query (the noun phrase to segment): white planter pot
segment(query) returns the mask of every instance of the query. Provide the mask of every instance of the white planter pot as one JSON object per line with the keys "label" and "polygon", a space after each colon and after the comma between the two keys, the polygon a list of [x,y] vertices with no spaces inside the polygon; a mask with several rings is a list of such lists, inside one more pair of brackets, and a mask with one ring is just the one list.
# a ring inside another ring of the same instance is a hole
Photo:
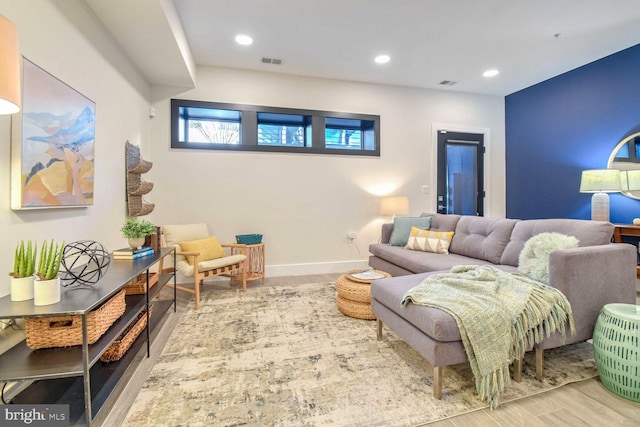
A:
{"label": "white planter pot", "polygon": [[60,284],[60,277],[49,280],[35,280],[33,285],[34,293],[34,305],[39,306],[54,304],[60,301],[61,297]]}
{"label": "white planter pot", "polygon": [[139,249],[143,246],[145,242],[145,238],[143,237],[141,238],[129,238],[128,241],[129,246],[133,249]]}
{"label": "white planter pot", "polygon": [[34,282],[35,276],[28,276],[30,277],[18,278],[10,277],[11,284],[11,288],[10,292],[12,301],[23,301],[30,300],[34,298]]}

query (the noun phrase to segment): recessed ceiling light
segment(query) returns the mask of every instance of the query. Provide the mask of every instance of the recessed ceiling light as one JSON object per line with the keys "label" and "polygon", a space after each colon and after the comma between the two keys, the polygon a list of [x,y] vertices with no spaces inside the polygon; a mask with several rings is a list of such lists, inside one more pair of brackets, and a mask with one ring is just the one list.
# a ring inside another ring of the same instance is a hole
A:
{"label": "recessed ceiling light", "polygon": [[235,41],[239,44],[244,45],[250,45],[253,43],[253,39],[250,36],[241,34],[242,35],[238,35],[235,37]]}
{"label": "recessed ceiling light", "polygon": [[484,77],[493,77],[499,74],[499,71],[496,69],[492,69],[485,71],[483,74]]}
{"label": "recessed ceiling light", "polygon": [[379,64],[383,64],[389,62],[390,60],[390,56],[388,55],[379,55],[374,58],[375,62]]}

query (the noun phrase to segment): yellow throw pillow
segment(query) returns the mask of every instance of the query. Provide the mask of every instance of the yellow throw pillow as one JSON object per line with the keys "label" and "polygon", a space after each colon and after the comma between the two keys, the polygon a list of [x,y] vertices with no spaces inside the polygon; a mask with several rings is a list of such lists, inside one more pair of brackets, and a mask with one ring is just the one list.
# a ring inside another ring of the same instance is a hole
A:
{"label": "yellow throw pillow", "polygon": [[[218,240],[215,236],[213,236],[208,238],[179,243],[180,247],[183,252],[196,252],[200,253],[199,262],[220,258],[226,256],[223,248]],[[191,266],[193,263],[193,257],[185,257]]]}
{"label": "yellow throw pillow", "polygon": [[412,227],[408,241],[405,248],[412,250],[416,250],[441,254],[449,254],[448,250],[454,233],[453,231],[443,232],[424,230],[416,227]]}

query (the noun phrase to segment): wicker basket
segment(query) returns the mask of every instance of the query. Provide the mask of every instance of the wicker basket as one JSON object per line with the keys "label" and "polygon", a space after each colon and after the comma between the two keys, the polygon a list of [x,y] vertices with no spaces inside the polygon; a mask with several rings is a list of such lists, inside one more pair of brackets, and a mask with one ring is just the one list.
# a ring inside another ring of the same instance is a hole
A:
{"label": "wicker basket", "polygon": [[244,244],[249,245],[258,244],[262,242],[262,234],[245,234],[243,235],[236,235],[236,240],[238,244]]}
{"label": "wicker basket", "polygon": [[147,215],[153,211],[155,204],[151,203],[147,203],[141,196],[132,195],[128,195],[127,199],[128,211],[129,216],[133,217],[138,216],[142,216]]}
{"label": "wicker basket", "polygon": [[[146,272],[138,276],[130,281],[124,288],[127,295],[144,294],[146,293]],[[158,279],[158,273],[149,273],[149,289],[157,283]]]}
{"label": "wicker basket", "polygon": [[[82,315],[68,315],[67,316],[41,317],[27,318],[26,323],[26,340],[27,346],[33,349],[74,346],[82,344]],[[126,308],[125,295],[125,290],[123,289],[95,310],[87,314],[87,336],[89,345],[95,343],[124,312]]]}
{"label": "wicker basket", "polygon": [[127,191],[128,195],[144,195],[150,192],[153,188],[153,183],[145,181],[141,178],[140,174],[135,174],[129,172],[126,179]]}
{"label": "wicker basket", "polygon": [[[111,362],[120,360],[128,350],[136,339],[145,328],[147,324],[147,319],[146,310],[143,310],[127,328],[111,345],[102,355],[99,359],[103,362]],[[153,306],[149,306],[149,318],[152,314]]]}

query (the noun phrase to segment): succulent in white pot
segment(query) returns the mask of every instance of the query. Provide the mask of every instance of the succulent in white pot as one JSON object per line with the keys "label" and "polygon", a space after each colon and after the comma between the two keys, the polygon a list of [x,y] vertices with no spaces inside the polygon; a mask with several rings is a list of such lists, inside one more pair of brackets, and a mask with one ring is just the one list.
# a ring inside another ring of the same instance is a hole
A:
{"label": "succulent in white pot", "polygon": [[34,305],[47,305],[59,302],[61,298],[59,270],[64,252],[65,242],[61,244],[54,243],[53,238],[47,246],[46,241],[42,247],[34,284]]}
{"label": "succulent in white pot", "polygon": [[37,245],[29,240],[25,247],[24,241],[20,241],[15,250],[14,263],[14,269],[10,274],[10,292],[12,301],[23,301],[33,299],[34,295],[34,287],[33,287],[35,267],[37,252]]}

